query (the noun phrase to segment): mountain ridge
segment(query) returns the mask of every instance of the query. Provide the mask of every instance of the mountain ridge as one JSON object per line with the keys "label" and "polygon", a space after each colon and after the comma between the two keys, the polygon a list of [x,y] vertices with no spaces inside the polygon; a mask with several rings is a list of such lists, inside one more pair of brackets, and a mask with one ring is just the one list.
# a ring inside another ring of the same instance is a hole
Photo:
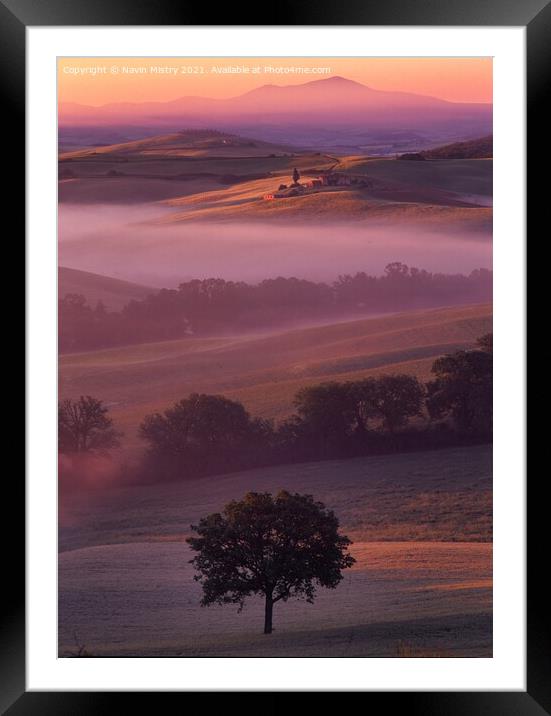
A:
{"label": "mountain ridge", "polygon": [[73,102],[59,102],[60,115],[68,109],[95,112],[101,111],[108,112],[118,109],[142,108],[159,109],[163,108],[167,110],[183,105],[189,105],[190,112],[208,109],[206,105],[238,111],[240,107],[233,107],[233,105],[254,100],[267,94],[277,96],[278,100],[285,94],[300,95],[307,93],[319,94],[319,89],[323,93],[329,86],[335,90],[351,93],[361,96],[390,100],[436,104],[441,107],[464,107],[490,108],[491,104],[477,103],[458,103],[427,95],[407,92],[379,90],[355,81],[339,76],[333,76],[294,85],[285,84],[281,85],[268,83],[239,95],[227,98],[216,98],[194,95],[186,95],[166,101],[128,102],[111,102],[96,106]]}

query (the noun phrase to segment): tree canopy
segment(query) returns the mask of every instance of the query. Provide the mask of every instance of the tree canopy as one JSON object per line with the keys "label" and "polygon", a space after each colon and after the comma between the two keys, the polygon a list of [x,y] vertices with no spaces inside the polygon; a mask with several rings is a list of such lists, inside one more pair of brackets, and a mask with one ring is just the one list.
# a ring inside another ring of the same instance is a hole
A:
{"label": "tree canopy", "polygon": [[193,393],[166,410],[163,414],[157,413],[146,416],[140,427],[140,436],[149,442],[151,455],[158,469],[167,471],[177,477],[178,473],[199,475],[234,466],[238,467],[251,456],[253,451],[260,449],[265,436],[271,425],[266,421],[252,418],[241,403],[229,399],[223,396]]}
{"label": "tree canopy", "polygon": [[114,429],[112,419],[107,415],[108,410],[101,401],[90,396],[82,396],[77,400],[66,399],[60,402],[58,408],[58,432],[59,452],[64,453],[78,453],[96,451],[102,451],[119,446],[122,434]]}
{"label": "tree canopy", "polygon": [[395,374],[368,378],[363,380],[343,383],[331,382],[303,388],[295,395],[295,404],[298,420],[294,421],[296,429],[302,429],[302,434],[312,440],[317,439],[320,445],[320,454],[324,451],[331,451],[347,445],[351,438],[362,440],[368,430],[380,426],[391,433],[407,424],[409,418],[422,414],[424,389],[416,377],[402,374]]}
{"label": "tree canopy", "polygon": [[427,384],[427,408],[431,417],[438,419],[447,415],[451,416],[458,429],[463,432],[490,434],[492,430],[493,368],[492,353],[484,350],[460,351],[437,359],[433,364],[432,372],[437,377]]}
{"label": "tree canopy", "polygon": [[378,416],[384,428],[392,432],[406,424],[409,418],[420,415],[423,406],[424,390],[418,379],[414,376],[402,374],[384,375],[377,378],[372,378],[356,383],[357,400],[365,405],[369,415]]}
{"label": "tree canopy", "polygon": [[198,553],[191,561],[198,573],[194,578],[201,583],[203,590],[202,605],[221,604],[237,604],[241,610],[247,597],[260,594],[265,600],[264,633],[271,633],[273,607],[275,603],[295,598],[313,603],[317,587],[335,588],[342,579],[342,570],[351,566],[355,560],[347,551],[351,541],[338,533],[339,524],[336,516],[321,503],[314,501],[312,496],[283,491],[274,497],[268,493],[249,492],[242,500],[230,502],[221,513],[215,513],[202,518],[197,526],[191,527],[198,534],[187,539],[191,549]]}
{"label": "tree canopy", "polygon": [[319,454],[331,453],[344,447],[353,430],[353,426],[355,414],[355,401],[351,385],[335,382],[328,382],[319,385],[306,387],[298,391],[295,397],[294,402],[299,420],[297,424],[302,433],[303,437],[318,445]]}
{"label": "tree canopy", "polygon": [[332,283],[321,283],[293,277],[267,279],[255,285],[239,281],[229,281],[218,278],[193,279],[180,284],[177,289],[163,289],[140,300],[132,300],[120,311],[110,311],[100,304],[90,306],[82,294],[66,294],[59,302],[59,346],[61,351],[83,350],[103,346],[162,340],[190,335],[202,335],[243,330],[266,325],[285,325],[298,319],[327,318],[383,311],[488,301],[492,295],[492,272],[480,269],[467,275],[450,275],[434,273],[395,262],[387,266],[383,276],[370,276],[363,272],[341,276]]}
{"label": "tree canopy", "polygon": [[493,333],[486,333],[477,339],[476,343],[480,351],[481,350],[489,353],[493,353]]}
{"label": "tree canopy", "polygon": [[[437,358],[432,365],[433,379],[424,385],[414,376],[403,374],[384,374],[346,382],[334,381],[302,387],[294,396],[295,413],[278,423],[250,415],[243,404],[222,395],[192,393],[162,412],[146,415],[140,427],[140,435],[149,445],[139,469],[137,479],[156,482],[193,478],[262,466],[440,447],[448,445],[490,439],[492,434],[493,361],[492,334],[487,333],[476,340],[474,349],[462,350]],[[92,396],[82,396],[77,400],[64,400],[59,403],[59,452],[66,453],[104,452],[119,445],[120,433],[114,427],[106,406]]]}

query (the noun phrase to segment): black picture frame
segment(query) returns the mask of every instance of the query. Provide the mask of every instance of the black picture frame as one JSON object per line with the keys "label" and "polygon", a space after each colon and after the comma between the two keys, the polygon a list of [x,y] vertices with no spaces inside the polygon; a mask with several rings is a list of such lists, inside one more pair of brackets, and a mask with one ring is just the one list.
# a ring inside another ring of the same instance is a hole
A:
{"label": "black picture frame", "polygon": [[[551,50],[551,0],[378,0],[359,0],[337,3],[321,0],[301,4],[284,0],[274,3],[272,17],[264,18],[265,6],[250,7],[230,3],[214,6],[198,3],[179,3],[159,0],[0,0],[0,88],[4,130],[15,150],[10,175],[15,178],[4,186],[5,205],[23,205],[24,165],[20,158],[25,142],[25,33],[27,26],[146,25],[237,25],[520,26],[526,27],[527,51],[527,117],[530,197],[528,203],[531,226],[540,225],[546,205],[547,183],[536,175],[548,149],[549,120],[543,109],[546,88],[550,86]],[[528,493],[527,630],[527,690],[523,692],[362,692],[363,707],[377,713],[382,709],[397,709],[399,713],[450,716],[462,715],[539,716],[551,713],[551,664],[548,627],[548,589],[542,555],[548,542],[548,530],[543,514],[546,482],[544,470],[531,481]],[[4,546],[17,558],[10,572],[9,589],[2,589],[6,602],[1,618],[0,661],[0,712],[16,716],[24,714],[66,714],[119,713],[132,707],[129,700],[139,699],[138,707],[162,712],[169,708],[168,699],[177,699],[182,707],[190,693],[27,692],[25,681],[25,623],[24,516],[24,482],[15,471],[5,471],[5,504],[19,520],[15,525],[3,520]],[[266,714],[280,709],[285,693],[254,694],[251,704]],[[227,710],[229,694],[211,694],[215,698]],[[24,211],[15,215],[23,231]]]}

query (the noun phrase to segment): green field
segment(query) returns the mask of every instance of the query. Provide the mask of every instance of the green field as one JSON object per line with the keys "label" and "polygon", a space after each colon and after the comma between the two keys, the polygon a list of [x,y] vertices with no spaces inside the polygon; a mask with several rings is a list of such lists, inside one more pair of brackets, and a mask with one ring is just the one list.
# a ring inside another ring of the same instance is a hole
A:
{"label": "green field", "polygon": [[476,338],[492,329],[492,310],[490,304],[415,311],[291,330],[287,329],[271,333],[206,338],[192,337],[160,343],[143,344],[60,356],[59,368],[59,390],[61,398],[76,398],[87,393],[105,401],[117,426],[125,432],[124,449],[134,454],[143,447],[136,430],[146,414],[164,409],[193,391],[222,394],[241,401],[252,414],[280,420],[293,413],[293,397],[301,387],[329,380],[344,381],[384,373],[409,373],[427,381],[434,358],[447,352],[474,346]]}
{"label": "green field", "polygon": [[[244,656],[491,656],[492,548],[492,447],[485,446],[267,468],[178,484],[105,489],[66,497],[61,507],[59,574],[59,639],[61,655],[71,655],[77,642],[93,655]],[[352,551],[358,562],[335,591],[321,590],[315,605],[292,601],[276,609],[274,638],[262,638],[262,603],[253,598],[240,615],[234,606],[199,608],[200,593],[188,561],[191,556],[184,541],[198,517],[221,509],[224,504],[250,490],[276,492],[281,489],[312,494],[337,513],[343,532],[354,540]]]}

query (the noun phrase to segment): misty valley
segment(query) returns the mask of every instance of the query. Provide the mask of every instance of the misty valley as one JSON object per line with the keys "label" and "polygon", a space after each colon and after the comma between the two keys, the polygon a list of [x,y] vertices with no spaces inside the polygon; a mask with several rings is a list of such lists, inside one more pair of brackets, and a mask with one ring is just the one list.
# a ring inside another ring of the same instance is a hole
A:
{"label": "misty valley", "polygon": [[[446,98],[368,84],[339,75],[270,84],[242,79],[234,95],[215,93],[216,82],[182,70],[183,58],[174,58],[175,72],[142,71],[131,57],[119,81],[127,99],[109,98],[103,74],[94,77],[73,58],[68,83],[95,81],[89,105],[66,90],[59,104],[58,249],[59,657],[112,656],[235,657],[491,657],[492,649],[493,142],[491,101]],[[162,76],[183,86],[178,96],[154,94]],[[465,58],[465,71],[487,73],[487,65]]]}

